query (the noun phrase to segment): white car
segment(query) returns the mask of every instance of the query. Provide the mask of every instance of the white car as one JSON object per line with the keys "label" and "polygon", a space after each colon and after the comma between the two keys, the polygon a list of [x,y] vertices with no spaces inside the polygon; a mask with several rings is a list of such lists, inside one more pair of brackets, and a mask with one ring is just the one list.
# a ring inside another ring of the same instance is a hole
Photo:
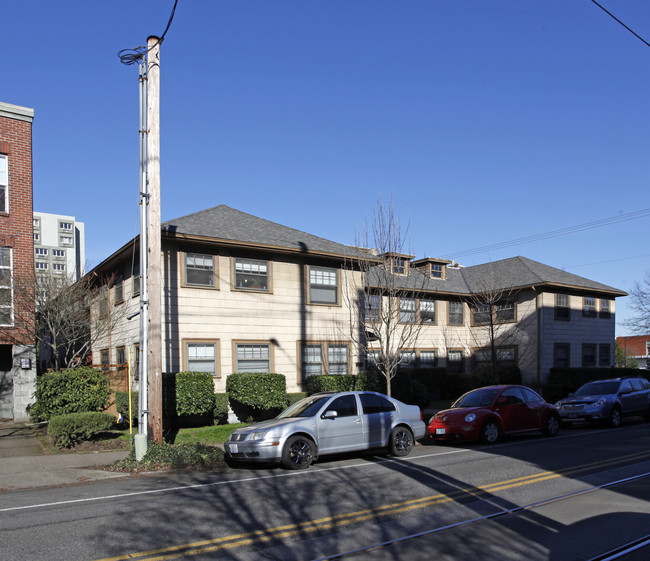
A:
{"label": "white car", "polygon": [[419,407],[405,404],[393,398],[374,392],[328,392],[314,394],[295,403],[273,419],[253,424],[234,431],[225,444],[226,460],[232,464],[238,462],[259,462],[280,463],[288,469],[306,469],[320,455],[380,448],[386,448],[390,454],[397,456],[408,455],[417,441],[424,436],[426,428]]}

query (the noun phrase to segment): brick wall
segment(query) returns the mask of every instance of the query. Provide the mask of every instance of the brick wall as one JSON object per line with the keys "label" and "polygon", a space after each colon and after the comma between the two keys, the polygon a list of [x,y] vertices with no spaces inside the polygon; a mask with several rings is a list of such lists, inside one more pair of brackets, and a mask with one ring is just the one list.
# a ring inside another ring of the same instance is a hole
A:
{"label": "brick wall", "polygon": [[[29,327],[34,321],[33,299],[24,288],[24,280],[34,275],[33,211],[32,158],[32,132],[33,110],[0,102],[0,153],[8,157],[8,181],[5,212],[0,212],[0,247],[12,247],[14,284],[14,327],[0,327],[0,344],[12,344],[12,369],[3,373],[5,381],[10,383],[5,386],[5,394],[0,396],[2,407],[0,417],[11,415],[15,421],[28,421],[26,407],[33,401],[36,373],[36,359],[34,342],[29,335]],[[6,394],[8,386],[12,395]]]}

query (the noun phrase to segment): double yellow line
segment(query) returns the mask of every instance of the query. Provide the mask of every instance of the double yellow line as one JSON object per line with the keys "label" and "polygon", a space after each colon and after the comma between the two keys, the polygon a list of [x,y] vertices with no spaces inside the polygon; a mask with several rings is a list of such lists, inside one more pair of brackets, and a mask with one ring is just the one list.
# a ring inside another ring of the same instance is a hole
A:
{"label": "double yellow line", "polygon": [[175,546],[106,558],[96,561],[126,561],[130,560],[151,561],[166,561],[180,557],[201,554],[296,536],[343,527],[352,524],[403,513],[450,502],[469,496],[478,499],[497,492],[568,476],[572,476],[596,469],[611,467],[625,462],[650,458],[650,450],[555,471],[545,471],[530,475],[476,487],[461,488],[446,494],[438,494],[425,497],[318,519],[232,535]]}

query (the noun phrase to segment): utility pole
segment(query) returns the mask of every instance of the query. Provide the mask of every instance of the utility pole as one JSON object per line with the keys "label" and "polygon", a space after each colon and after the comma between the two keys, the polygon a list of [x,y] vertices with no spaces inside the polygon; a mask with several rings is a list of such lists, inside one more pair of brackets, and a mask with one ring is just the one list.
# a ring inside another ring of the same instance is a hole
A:
{"label": "utility pole", "polygon": [[148,285],[149,312],[148,321],[148,374],[150,422],[152,440],[162,445],[163,439],[162,406],[162,350],[161,327],[161,224],[160,179],[160,38],[151,35],[148,39],[148,77],[147,100],[148,133],[147,140],[147,171],[149,200],[147,281]]}

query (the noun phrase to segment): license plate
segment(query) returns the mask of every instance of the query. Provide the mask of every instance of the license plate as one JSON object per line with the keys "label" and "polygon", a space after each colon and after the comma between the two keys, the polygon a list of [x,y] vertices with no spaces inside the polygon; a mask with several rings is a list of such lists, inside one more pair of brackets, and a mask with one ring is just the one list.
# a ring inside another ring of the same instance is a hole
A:
{"label": "license plate", "polygon": [[229,444],[229,452],[232,453],[238,453],[238,445],[236,444]]}
{"label": "license plate", "polygon": [[436,430],[436,434],[438,435],[442,435],[446,434],[446,429],[444,428],[437,428]]}

